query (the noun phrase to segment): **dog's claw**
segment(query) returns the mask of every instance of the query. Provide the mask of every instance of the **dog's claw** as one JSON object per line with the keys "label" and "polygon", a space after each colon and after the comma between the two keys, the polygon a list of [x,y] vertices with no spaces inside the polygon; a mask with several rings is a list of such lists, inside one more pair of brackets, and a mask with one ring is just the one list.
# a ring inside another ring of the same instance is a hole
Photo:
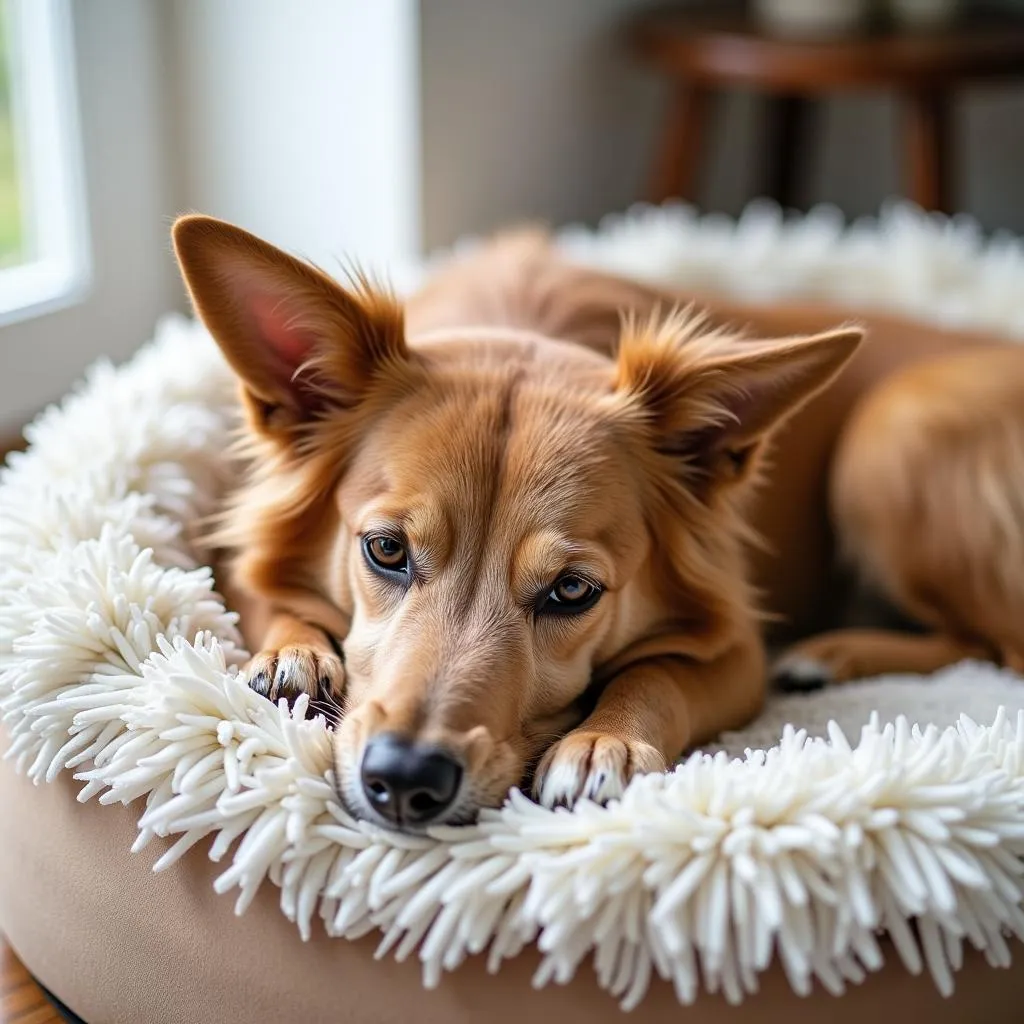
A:
{"label": "dog's claw", "polygon": [[261,670],[250,675],[249,682],[249,687],[262,696],[268,696],[270,685],[270,677],[266,671]]}
{"label": "dog's claw", "polygon": [[814,659],[797,656],[783,659],[773,669],[771,676],[772,685],[777,691],[785,693],[810,693],[824,688],[833,682],[832,673],[826,665]]}

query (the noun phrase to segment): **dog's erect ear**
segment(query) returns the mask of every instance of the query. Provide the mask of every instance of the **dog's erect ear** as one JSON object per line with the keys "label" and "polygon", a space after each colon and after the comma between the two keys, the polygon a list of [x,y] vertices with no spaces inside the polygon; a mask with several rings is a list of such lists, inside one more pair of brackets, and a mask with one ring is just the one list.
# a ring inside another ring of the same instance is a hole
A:
{"label": "dog's erect ear", "polygon": [[350,291],[313,266],[295,258],[239,228],[210,217],[191,215],[178,218],[172,232],[176,255],[196,311],[225,354],[226,359],[245,384],[266,426],[290,426],[312,419],[327,406],[345,406],[355,404],[385,363],[407,358],[402,308],[392,296],[375,292],[362,281]]}
{"label": "dog's erect ear", "polygon": [[864,338],[862,329],[849,325],[816,336],[770,341],[749,341],[704,329],[702,320],[681,312],[649,325],[626,325],[618,361],[617,387],[641,408],[658,450],[704,479],[735,479],[744,475],[755,453],[771,431],[831,382]]}

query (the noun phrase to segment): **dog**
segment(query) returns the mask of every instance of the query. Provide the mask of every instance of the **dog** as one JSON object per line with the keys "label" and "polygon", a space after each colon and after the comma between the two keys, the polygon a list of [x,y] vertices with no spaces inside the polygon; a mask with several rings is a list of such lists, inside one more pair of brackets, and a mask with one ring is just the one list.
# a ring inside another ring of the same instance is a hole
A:
{"label": "dog", "polygon": [[[241,382],[248,470],[212,540],[230,556],[227,585],[255,654],[248,684],[272,700],[307,695],[330,713],[338,797],[353,816],[407,831],[467,823],[523,784],[547,807],[615,799],[636,773],[664,771],[681,753],[756,717],[771,679],[796,688],[897,671],[926,672],[968,657],[1024,667],[1015,614],[1024,606],[1021,541],[1024,518],[1024,351],[1010,343],[875,315],[854,322],[834,308],[785,304],[760,309],[671,292],[568,262],[539,229],[508,232],[443,266],[404,304],[360,274],[344,284],[233,225],[191,214],[173,226],[174,249],[194,306]],[[881,595],[914,629],[842,628],[862,591]]]}

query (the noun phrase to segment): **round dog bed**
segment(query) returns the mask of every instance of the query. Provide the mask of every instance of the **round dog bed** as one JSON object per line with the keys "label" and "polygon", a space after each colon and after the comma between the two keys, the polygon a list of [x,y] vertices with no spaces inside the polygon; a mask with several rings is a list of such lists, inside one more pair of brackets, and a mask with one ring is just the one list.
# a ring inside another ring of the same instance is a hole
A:
{"label": "round dog bed", "polygon": [[[13,458],[0,483],[0,695],[7,751],[0,784],[6,834],[0,846],[0,928],[41,981],[88,1021],[426,1021],[519,1020],[525,1014],[593,1022],[641,1005],[644,1020],[673,1019],[685,1003],[693,1020],[816,1019],[823,1007],[837,1022],[911,1006],[937,1020],[1014,1020],[1024,992],[1021,972],[1004,971],[1024,930],[1024,690],[1019,679],[983,665],[961,665],[931,679],[879,679],[810,696],[777,698],[753,727],[693,756],[668,775],[636,779],[618,804],[547,812],[518,794],[475,826],[413,839],[350,820],[332,798],[328,730],[254,694],[237,674],[245,659],[234,618],[217,595],[194,529],[233,480],[226,449],[236,413],[232,381],[213,344],[195,323],[175,318],[125,367],[97,366],[79,390],[29,428],[30,452]],[[905,207],[889,208],[878,223],[845,229],[829,210],[786,224],[771,207],[757,206],[734,224],[676,209],[637,210],[592,232],[567,231],[562,242],[577,258],[696,290],[833,299],[860,307],[885,306],[958,324],[1024,335],[1024,249],[1011,239],[983,243],[972,224],[929,219]]]}

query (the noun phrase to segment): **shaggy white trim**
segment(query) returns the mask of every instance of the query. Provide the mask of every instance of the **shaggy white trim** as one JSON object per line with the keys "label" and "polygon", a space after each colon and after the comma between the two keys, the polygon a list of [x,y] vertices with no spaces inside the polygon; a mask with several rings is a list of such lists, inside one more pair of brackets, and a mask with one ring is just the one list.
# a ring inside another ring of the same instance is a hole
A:
{"label": "shaggy white trim", "polygon": [[[207,837],[210,857],[226,862],[215,888],[235,892],[240,914],[267,878],[280,887],[282,912],[308,937],[318,918],[332,936],[382,932],[380,954],[421,958],[426,985],[486,949],[492,970],[532,942],[544,953],[535,983],[567,982],[585,957],[592,957],[599,982],[629,1008],[638,1005],[654,975],[670,980],[685,1004],[703,987],[736,1001],[757,990],[757,977],[776,956],[797,992],[809,992],[814,978],[834,994],[883,965],[883,931],[910,972],[927,969],[942,992],[950,992],[965,940],[1001,967],[1010,962],[1009,934],[1024,938],[1024,694],[1017,679],[983,666],[961,666],[933,680],[891,680],[776,701],[750,731],[725,737],[716,753],[695,754],[671,774],[637,779],[613,806],[549,812],[517,794],[471,829],[439,829],[432,839],[396,836],[348,818],[332,798],[329,737],[322,719],[306,722],[249,691],[237,670],[246,655],[188,530],[231,482],[223,451],[235,412],[230,375],[202,329],[173,318],[128,366],[95,368],[77,392],[30,427],[31,451],[13,458],[0,483],[0,698],[16,766],[39,783],[69,769],[85,783],[79,798],[111,803],[146,798],[135,850],[157,836],[174,838],[154,865],[160,871]],[[737,225],[680,211],[638,211],[592,235],[570,232],[564,242],[579,258],[684,285],[700,283],[761,294],[816,294],[884,304],[1024,334],[1024,255],[1018,242],[981,243],[970,224],[954,227],[897,207],[875,228],[842,232],[826,213],[788,225],[762,206]]]}

